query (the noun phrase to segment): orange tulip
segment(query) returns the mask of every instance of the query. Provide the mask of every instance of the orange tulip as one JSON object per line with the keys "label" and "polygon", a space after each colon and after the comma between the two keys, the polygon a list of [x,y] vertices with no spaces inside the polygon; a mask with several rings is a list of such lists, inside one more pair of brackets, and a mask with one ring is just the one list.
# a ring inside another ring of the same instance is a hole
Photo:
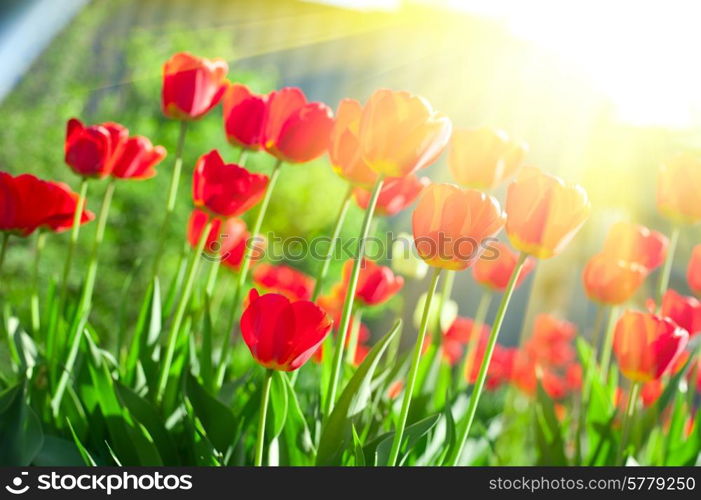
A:
{"label": "orange tulip", "polygon": [[691,258],[688,265],[687,272],[687,278],[688,284],[691,290],[698,295],[701,294],[701,245],[696,245],[693,249]]}
{"label": "orange tulip", "polygon": [[360,122],[360,146],[362,158],[371,170],[389,177],[403,177],[429,165],[437,159],[449,141],[452,126],[448,118],[434,111],[428,102],[424,99],[404,91],[394,91],[383,89],[375,92],[368,101],[363,110]]}
{"label": "orange tulip", "polygon": [[674,221],[680,223],[688,223],[692,224],[701,221],[701,198],[699,198],[698,187],[701,183],[701,151],[689,151],[674,156],[662,165],[659,170],[657,189],[657,205],[660,212]]}
{"label": "orange tulip", "polygon": [[329,155],[333,169],[341,177],[351,183],[363,187],[370,188],[375,182],[377,175],[363,160],[361,156],[359,134],[362,107],[358,101],[351,99],[342,99],[339,104],[336,114],[336,118],[330,136]]}
{"label": "orange tulip", "polygon": [[474,190],[465,190],[449,184],[431,184],[425,190],[413,214],[413,230],[416,248],[419,256],[432,266],[452,270],[463,270],[477,261],[485,248],[486,240],[497,234],[504,224],[504,215],[496,199],[484,193]]}
{"label": "orange tulip", "polygon": [[604,246],[604,251],[609,257],[639,264],[651,271],[659,266],[664,262],[667,252],[669,241],[665,235],[641,225],[625,222],[619,222],[610,227]]}
{"label": "orange tulip", "polygon": [[[477,261],[472,269],[473,277],[477,282],[493,290],[503,292],[506,288],[510,278],[518,262],[519,255],[508,247],[506,244],[499,242],[490,243],[490,248],[496,253],[495,257],[491,258],[486,253]],[[535,262],[532,258],[528,258],[525,262],[519,275],[516,285],[518,287],[535,267]]]}
{"label": "orange tulip", "polygon": [[688,340],[688,333],[683,329],[677,326],[672,320],[649,313],[634,311],[627,311],[621,317],[616,324],[614,333],[613,350],[617,358],[619,367],[624,376],[634,381],[645,382],[659,378],[673,365],[684,349]]}
{"label": "orange tulip", "polygon": [[583,271],[583,280],[586,292],[590,299],[603,304],[615,305],[623,303],[631,298],[643,283],[648,273],[648,269],[637,263],[623,260],[600,253],[589,259]]}
{"label": "orange tulip", "polygon": [[483,128],[455,130],[451,140],[451,146],[448,158],[448,164],[455,181],[464,186],[479,189],[493,189],[505,179],[513,175],[521,164],[527,150],[527,145],[511,140],[504,131],[483,127]]}
{"label": "orange tulip", "polygon": [[166,116],[173,119],[189,121],[199,119],[215,106],[222,97],[227,87],[225,79],[229,67],[223,59],[208,59],[197,57],[186,52],[181,52],[172,56],[163,66],[162,111]]}
{"label": "orange tulip", "polygon": [[577,185],[568,185],[558,178],[544,173],[532,166],[523,169],[517,178],[508,188],[506,204],[507,221],[506,230],[512,244],[516,249],[539,258],[549,258],[561,253],[584,223],[590,213],[590,203],[584,189]]}

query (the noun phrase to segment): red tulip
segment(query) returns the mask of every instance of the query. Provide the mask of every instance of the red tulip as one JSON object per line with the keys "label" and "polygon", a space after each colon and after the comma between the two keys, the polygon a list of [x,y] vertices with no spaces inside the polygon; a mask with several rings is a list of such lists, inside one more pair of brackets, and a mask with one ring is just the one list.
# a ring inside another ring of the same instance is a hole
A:
{"label": "red tulip", "polygon": [[231,84],[224,95],[223,102],[223,113],[226,136],[229,142],[233,145],[252,150],[260,150],[263,146],[263,128],[268,96],[254,94],[243,84]]}
{"label": "red tulip", "polygon": [[227,251],[222,254],[222,264],[230,269],[234,271],[239,271],[247,245],[254,245],[251,257],[252,264],[260,260],[265,256],[266,240],[263,236],[259,235],[251,241],[251,235],[247,230],[238,238],[232,238],[227,244]]}
{"label": "red tulip", "polygon": [[[493,290],[503,292],[506,288],[510,278],[518,262],[519,255],[508,247],[506,244],[499,242],[492,242],[488,247],[496,253],[496,257],[492,258],[485,254],[476,262],[472,269],[473,277],[477,282]],[[535,261],[529,257],[526,260],[522,268],[517,281],[516,286],[520,286],[525,279],[535,267]]]}
{"label": "red tulip", "polygon": [[565,377],[569,390],[576,391],[580,389],[582,385],[582,379],[583,373],[582,366],[578,363],[571,363],[566,370]]}
{"label": "red tulip", "polygon": [[254,283],[268,291],[283,295],[291,300],[310,300],[314,286],[314,279],[307,275],[291,267],[283,265],[274,265],[266,263],[260,263],[254,269],[252,275]]}
{"label": "red tulip", "polygon": [[523,169],[515,181],[510,184],[507,194],[506,209],[507,216],[506,231],[513,246],[517,249],[539,258],[549,258],[561,253],[587,219],[591,208],[586,192],[579,186],[566,184],[559,178],[545,174],[532,166]]}
{"label": "red tulip", "polygon": [[675,362],[686,346],[688,339],[688,333],[683,329],[677,326],[672,320],[648,313],[633,311],[627,311],[618,320],[615,327],[613,343],[613,350],[617,358],[619,367],[624,376],[634,381],[643,382],[660,378]]}
{"label": "red tulip", "polygon": [[403,177],[431,164],[437,159],[449,141],[452,127],[450,119],[434,111],[429,103],[424,99],[406,92],[383,89],[375,92],[364,106],[360,122],[359,134],[362,159],[371,170],[389,177]]}
{"label": "red tulip", "polygon": [[325,104],[318,102],[308,102],[301,89],[288,87],[270,93],[263,126],[263,145],[268,152],[279,160],[291,163],[303,163],[316,159],[326,152],[333,123],[333,113]]}
{"label": "red tulip", "polygon": [[642,402],[645,407],[649,407],[653,405],[659,398],[662,394],[664,388],[661,380],[655,379],[644,383],[641,389],[640,394]]}
{"label": "red tulip", "polygon": [[560,400],[566,397],[569,391],[567,381],[551,370],[545,369],[542,371],[541,384],[546,394],[551,398],[555,400]]}
{"label": "red tulip", "polygon": [[701,332],[701,301],[693,297],[684,296],[669,288],[663,297],[660,315],[668,318],[675,322],[678,326],[686,330],[692,336]]}
{"label": "red tulip", "polygon": [[576,329],[575,325],[567,321],[558,319],[549,314],[538,314],[535,319],[533,334],[527,343],[525,347],[526,352],[535,360],[542,365],[560,367],[565,366],[574,360],[575,353],[571,343],[576,334]]}
{"label": "red tulip", "polygon": [[504,216],[496,199],[477,190],[464,190],[449,184],[431,184],[425,189],[413,214],[413,230],[415,243],[419,256],[430,265],[452,270],[463,270],[476,262],[484,250],[484,242],[495,235],[504,225]]}
{"label": "red tulip", "polygon": [[331,329],[332,321],[320,307],[309,301],[291,301],[283,295],[273,293],[261,295],[253,288],[249,294],[249,303],[240,320],[241,334],[255,360],[266,368],[285,371],[293,371],[302,366],[315,352]]}
{"label": "red tulip", "polygon": [[76,174],[86,177],[103,178],[110,174],[119,155],[128,138],[128,129],[116,123],[105,123],[86,127],[80,120],[73,118],[67,122],[67,128],[65,146],[65,161]]}
{"label": "red tulip", "polygon": [[513,175],[523,160],[528,147],[524,144],[511,140],[505,132],[484,127],[475,129],[454,130],[452,135],[450,153],[448,157],[448,164],[455,181],[466,187],[481,189],[493,189],[505,179]]}
{"label": "red tulip", "polygon": [[[379,193],[375,213],[379,215],[387,216],[391,216],[395,215],[412,204],[421,193],[430,183],[430,179],[426,177],[419,178],[413,174],[408,176],[399,178],[390,178],[385,181]],[[353,192],[354,197],[358,206],[364,210],[367,209],[372,193],[361,187],[356,187]]]}
{"label": "red tulip", "polygon": [[163,146],[153,146],[151,142],[148,138],[141,136],[136,136],[128,139],[125,143],[120,153],[116,157],[111,175],[117,178],[126,179],[133,179],[137,180],[148,179],[156,175],[155,166],[164,159],[167,153]]}
{"label": "red tulip", "polygon": [[212,219],[212,224],[204,248],[205,253],[218,256],[226,257],[232,249],[247,238],[246,224],[241,219],[235,218],[222,219],[217,217],[211,218],[207,212],[198,209],[194,209],[191,214],[188,226],[188,241],[193,248],[196,248],[205,226],[210,219]]}
{"label": "red tulip", "polygon": [[[366,306],[372,306],[382,304],[394,296],[403,287],[404,281],[403,277],[394,274],[389,267],[377,265],[373,260],[363,258],[356,290],[356,299]],[[344,277],[344,283],[349,283],[353,265],[353,260],[351,259],[345,262],[343,273]]]}
{"label": "red tulip", "polygon": [[644,226],[625,222],[618,222],[611,227],[606,239],[603,252],[611,258],[617,259],[638,264],[651,271],[660,266],[665,259],[669,242],[668,238],[659,232],[651,230]]}
{"label": "red tulip", "polygon": [[490,327],[487,325],[482,324],[476,325],[474,319],[467,317],[458,316],[453,322],[444,335],[444,339],[448,338],[460,343],[465,344],[469,343],[473,336],[477,336],[478,339],[489,335]]}
{"label": "red tulip", "polygon": [[[496,344],[488,367],[486,387],[491,390],[496,389],[509,379],[513,361],[513,354],[512,350]],[[473,359],[470,365],[471,367],[470,372],[465,374],[466,378],[471,385],[476,382],[481,365],[485,355],[488,337],[483,335],[476,345],[475,353],[472,353]]]}
{"label": "red tulip", "polygon": [[586,292],[590,299],[603,304],[615,305],[623,303],[631,298],[643,283],[648,273],[648,269],[640,264],[610,257],[605,252],[593,256],[587,263],[583,272],[583,280]]}
{"label": "red tulip", "polygon": [[359,131],[362,112],[362,107],[357,101],[350,99],[342,99],[338,106],[334,123],[330,136],[329,155],[333,169],[341,177],[353,184],[367,188],[371,188],[376,181],[377,175],[363,160],[360,149]]}
{"label": "red tulip", "polygon": [[[22,236],[28,236],[39,228],[58,232],[66,230],[72,227],[73,221],[79,198],[78,194],[70,190],[68,186],[62,183],[41,180],[30,174],[24,174],[14,177],[4,172],[0,172],[0,208],[3,212],[0,216],[0,231],[7,231]],[[84,224],[94,219],[94,213],[84,209],[79,222]]]}
{"label": "red tulip", "polygon": [[687,272],[687,279],[690,289],[697,294],[701,294],[701,244],[695,246],[693,249],[691,258],[688,265]]}
{"label": "red tulip", "polygon": [[262,174],[255,174],[235,164],[225,164],[218,151],[213,150],[199,158],[194,171],[193,186],[193,197],[196,207],[205,208],[214,214],[224,217],[230,217],[240,215],[258,203],[263,196],[268,182],[268,177]]}
{"label": "red tulip", "polygon": [[189,121],[199,119],[218,104],[226,89],[226,82],[225,78],[228,71],[228,64],[222,59],[207,59],[194,56],[186,52],[181,52],[172,56],[163,66],[162,111],[167,117],[178,120]]}

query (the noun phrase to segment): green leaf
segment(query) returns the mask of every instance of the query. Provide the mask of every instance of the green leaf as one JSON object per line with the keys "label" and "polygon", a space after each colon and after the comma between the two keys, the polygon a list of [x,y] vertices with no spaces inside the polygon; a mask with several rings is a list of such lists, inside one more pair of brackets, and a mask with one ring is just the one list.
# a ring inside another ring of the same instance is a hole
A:
{"label": "green leaf", "polygon": [[270,394],[269,408],[271,417],[268,421],[270,429],[267,439],[271,440],[280,435],[287,419],[288,407],[288,391],[287,386],[283,378],[285,376],[282,372],[275,371],[272,376],[272,380]]}
{"label": "green leaf", "polygon": [[131,385],[135,380],[137,366],[140,362],[146,372],[153,376],[158,372],[153,359],[153,351],[162,329],[161,321],[162,317],[160,293],[160,288],[158,278],[154,278],[142,303],[134,331],[131,344],[127,358],[124,374],[126,384]]}
{"label": "green leaf", "polygon": [[69,428],[75,444],[82,458],[85,465],[92,466],[96,466],[97,464],[78,437],[69,419],[67,419],[67,424]]}
{"label": "green leaf", "polygon": [[344,450],[348,449],[352,441],[352,418],[365,408],[370,395],[370,388],[373,376],[381,357],[392,339],[399,329],[402,321],[398,320],[387,334],[373,347],[346,386],[323,427],[316,460],[317,465],[340,465]]}
{"label": "green leaf", "polygon": [[220,401],[209,394],[197,381],[192,375],[188,375],[186,385],[186,394],[198,419],[201,423],[207,438],[218,451],[225,452],[229,446],[233,444],[237,426],[237,421],[232,411]]}
{"label": "green leaf", "polygon": [[213,390],[215,383],[212,362],[213,344],[212,339],[213,323],[212,325],[211,302],[209,296],[205,294],[205,302],[202,320],[202,344],[200,350],[200,376],[204,386]]}
{"label": "green leaf", "polygon": [[559,422],[555,413],[554,402],[547,394],[538,380],[537,399],[535,407],[536,431],[536,443],[538,455],[538,465],[557,466],[562,466],[567,465],[567,458],[565,452],[565,447]]}
{"label": "green leaf", "polygon": [[365,466],[365,457],[363,449],[362,443],[357,433],[354,424],[352,427],[352,431],[354,446],[354,451],[355,465],[361,467]]}
{"label": "green leaf", "polygon": [[75,443],[60,437],[50,436],[45,436],[42,448],[32,462],[36,466],[52,467],[71,466],[80,466],[84,465],[83,459]]}
{"label": "green leaf", "polygon": [[167,465],[176,465],[178,462],[178,454],[174,443],[156,409],[152,406],[150,402],[140,396],[127,387],[116,381],[115,386],[117,394],[120,400],[138,422],[146,428],[161,456]]}
{"label": "green leaf", "polygon": [[[416,446],[436,425],[441,418],[441,414],[437,414],[425,418],[405,428],[402,446],[400,453],[399,465],[403,464]],[[388,461],[395,433],[394,431],[385,435],[382,440],[377,446],[373,454],[374,455],[373,464],[380,466],[386,466]]]}
{"label": "green leaf", "polygon": [[42,448],[44,439],[41,423],[37,415],[25,401],[26,385],[22,384],[6,390],[0,394],[0,465],[7,466],[25,466],[30,465]]}

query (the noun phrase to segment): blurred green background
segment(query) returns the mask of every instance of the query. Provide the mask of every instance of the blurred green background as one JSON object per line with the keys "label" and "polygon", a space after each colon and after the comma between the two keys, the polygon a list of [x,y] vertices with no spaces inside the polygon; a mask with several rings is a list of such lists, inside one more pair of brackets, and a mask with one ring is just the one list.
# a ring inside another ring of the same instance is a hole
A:
{"label": "blurred green background", "polygon": [[[26,172],[67,182],[75,189],[79,181],[62,162],[66,119],[75,116],[88,123],[115,121],[167,148],[171,154],[159,167],[159,176],[149,181],[119,183],[100,260],[100,269],[91,320],[108,342],[118,326],[131,324],[143,293],[147,268],[159,238],[167,238],[162,277],[173,275],[180,254],[191,203],[190,187],[192,167],[198,156],[216,147],[229,162],[238,158],[238,152],[225,142],[220,107],[189,128],[184,157],[185,169],[176,214],[167,234],[159,233],[179,124],[164,119],[159,108],[161,64],[174,52],[184,50],[207,57],[224,57],[230,64],[229,78],[262,92],[284,85],[300,85],[311,99],[322,100],[334,107],[343,96],[365,99],[376,88],[406,89],[424,96],[461,127],[485,125],[500,127],[531,144],[528,162],[586,186],[595,209],[583,231],[561,257],[542,263],[515,298],[504,332],[505,343],[512,343],[537,312],[555,312],[577,321],[583,327],[591,323],[593,306],[585,299],[579,274],[586,258],[597,251],[611,222],[627,217],[668,233],[668,224],[657,215],[654,203],[655,170],[660,161],[679,148],[701,144],[698,127],[632,123],[619,117],[611,97],[596,87],[580,69],[533,42],[516,36],[496,21],[467,12],[439,9],[417,2],[387,10],[356,10],[291,0],[97,0],[90,2],[52,42],[0,104],[4,124],[0,133],[0,169],[16,174]],[[264,227],[283,237],[328,235],[345,187],[323,159],[307,165],[285,166]],[[25,314],[33,264],[32,240],[12,239],[1,288],[11,304]],[[59,273],[68,239],[66,234],[50,237],[40,265],[43,283]],[[463,315],[473,315],[480,293],[467,272],[458,277],[454,294]],[[683,232],[671,285],[685,292],[684,271],[690,247],[699,240],[698,228]],[[84,228],[71,282],[77,288],[94,229],[94,223]],[[409,324],[412,308],[426,283],[408,283],[402,297],[388,306],[396,311],[405,300]],[[410,211],[379,223],[376,230],[410,230]],[[103,182],[90,182],[89,207],[96,212],[105,186]],[[250,156],[247,167],[267,173],[273,161],[263,154]],[[375,335],[385,332],[392,314],[385,311],[369,321]],[[450,181],[444,158],[425,172],[434,180]],[[345,227],[344,235],[356,235],[361,212],[354,208]],[[294,266],[313,273],[317,263],[306,260]],[[225,272],[222,291],[234,281]],[[341,262],[334,262],[333,277],[338,276]],[[503,201],[503,189],[495,193]]]}

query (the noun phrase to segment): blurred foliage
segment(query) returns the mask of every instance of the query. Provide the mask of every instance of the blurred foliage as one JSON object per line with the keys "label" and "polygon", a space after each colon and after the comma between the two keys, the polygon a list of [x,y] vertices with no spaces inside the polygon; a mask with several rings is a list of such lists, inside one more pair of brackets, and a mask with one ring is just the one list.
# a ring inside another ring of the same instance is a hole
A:
{"label": "blurred foliage", "polygon": [[[43,178],[65,181],[76,190],[79,180],[63,162],[63,147],[66,121],[75,115],[88,124],[114,120],[128,127],[131,134],[144,135],[167,148],[170,155],[158,166],[159,174],[152,180],[119,182],[110,216],[105,242],[101,249],[100,266],[92,319],[97,329],[109,338],[117,314],[123,314],[130,323],[138,311],[129,301],[124,301],[125,286],[129,284],[127,294],[141,296],[145,291],[148,272],[136,272],[130,284],[129,276],[137,268],[147,271],[159,238],[167,239],[161,276],[168,280],[174,275],[191,205],[191,171],[198,156],[212,149],[219,149],[226,160],[235,162],[240,152],[227,143],[223,131],[220,106],[188,129],[176,216],[166,234],[159,234],[179,124],[165,118],[160,111],[161,65],[176,51],[187,51],[207,57],[226,56],[230,66],[229,78],[265,93],[274,87],[275,75],[239,71],[232,53],[233,33],[227,30],[192,30],[176,25],[151,29],[136,26],[124,28],[113,22],[121,7],[116,4],[97,3],[86,8],[35,63],[17,87],[0,105],[6,124],[0,137],[0,169],[16,174],[27,172]],[[333,223],[345,189],[344,183],[333,174],[325,158],[309,164],[285,166],[272,201],[263,230],[282,237],[326,234]],[[12,284],[8,291],[10,302],[19,308],[26,303],[31,282],[33,242],[12,238],[5,271]],[[68,240],[68,234],[50,236],[40,262],[42,284],[58,276]],[[83,227],[71,282],[75,290],[80,283],[95,228],[91,224]],[[89,186],[88,207],[97,213],[106,182],[92,181]],[[269,172],[273,161],[263,153],[248,156],[247,167],[254,171]],[[354,235],[360,222],[360,210],[353,209],[344,232]],[[315,272],[315,263],[304,261],[292,264],[308,272]],[[226,276],[220,283],[223,288],[234,282]],[[336,261],[332,270],[337,274],[341,263]]]}

